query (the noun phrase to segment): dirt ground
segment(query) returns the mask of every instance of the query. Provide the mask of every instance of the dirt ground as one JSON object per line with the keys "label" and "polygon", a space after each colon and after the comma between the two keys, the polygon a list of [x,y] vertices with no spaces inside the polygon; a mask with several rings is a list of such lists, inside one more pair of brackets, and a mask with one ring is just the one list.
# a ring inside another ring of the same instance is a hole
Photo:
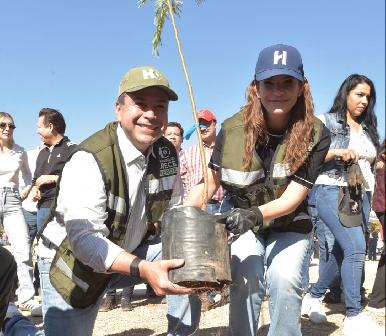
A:
{"label": "dirt ground", "polygon": [[[133,311],[124,312],[119,308],[113,310],[109,312],[101,312],[98,314],[93,334],[93,336],[148,336],[152,335],[165,336],[167,329],[166,312],[167,308],[166,304],[162,304],[159,298],[150,299],[145,296],[145,291],[144,286],[137,286],[135,290],[135,295],[133,303],[135,307]],[[342,335],[343,322],[345,309],[343,304],[326,305],[328,323],[321,325],[315,325],[305,318],[301,320],[303,336],[313,336]],[[195,332],[195,336],[223,336],[227,335],[228,329],[228,317],[229,305],[224,306],[202,313],[199,331]],[[365,265],[366,269],[366,280],[364,285],[367,291],[367,295],[370,293],[374,279],[378,262],[370,261],[366,261]],[[266,300],[263,304],[262,315],[260,319],[259,336],[266,336],[269,328],[269,317]],[[311,283],[316,281],[318,269],[318,259],[314,259],[310,268],[310,279]],[[385,313],[372,313],[368,313],[375,318],[379,324],[385,325]],[[42,325],[41,319],[35,319],[35,322],[41,329]]]}

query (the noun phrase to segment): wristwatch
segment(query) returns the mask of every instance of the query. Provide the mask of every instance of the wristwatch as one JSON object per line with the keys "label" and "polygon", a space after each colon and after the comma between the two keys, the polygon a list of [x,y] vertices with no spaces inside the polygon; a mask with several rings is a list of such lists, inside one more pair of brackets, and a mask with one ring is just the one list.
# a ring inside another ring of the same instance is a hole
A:
{"label": "wristwatch", "polygon": [[142,260],[141,258],[135,257],[132,261],[130,265],[130,275],[133,276],[140,278],[139,265],[139,264]]}

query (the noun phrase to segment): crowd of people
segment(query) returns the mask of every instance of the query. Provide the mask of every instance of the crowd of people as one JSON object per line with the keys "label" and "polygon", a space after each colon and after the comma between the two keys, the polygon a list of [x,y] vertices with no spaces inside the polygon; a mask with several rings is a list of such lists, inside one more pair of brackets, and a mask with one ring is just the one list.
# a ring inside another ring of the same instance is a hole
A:
{"label": "crowd of people", "polygon": [[[182,259],[162,260],[162,217],[165,211],[176,206],[203,207],[204,184],[199,145],[182,148],[183,141],[197,128],[201,134],[208,180],[206,212],[224,216],[226,229],[233,237],[230,247],[231,281],[229,289],[229,335],[257,335],[262,301],[268,298],[270,318],[268,336],[301,335],[301,314],[315,323],[328,322],[321,300],[340,302],[342,291],[346,310],[343,331],[344,336],[384,335],[385,329],[374,321],[366,311],[385,309],[385,254],[383,249],[369,303],[365,310],[363,289],[366,237],[371,207],[378,217],[384,232],[385,200],[385,141],[380,145],[375,112],[376,92],[373,82],[364,75],[352,74],[343,81],[329,111],[320,115],[315,114],[310,86],[304,72],[301,54],[292,46],[280,44],[261,49],[252,80],[246,89],[246,102],[234,115],[223,121],[217,135],[218,119],[212,111],[204,108],[197,113],[199,123],[186,132],[178,121],[168,122],[169,102],[179,98],[161,71],[151,66],[131,68],[121,79],[115,105],[116,119],[77,145],[65,135],[66,125],[62,112],[52,108],[43,108],[38,114],[37,129],[42,144],[37,148],[27,152],[14,141],[15,122],[11,114],[0,111],[0,223],[9,240],[9,248],[0,247],[0,330],[7,335],[91,335],[98,312],[111,310],[119,305],[117,290],[122,288],[121,309],[131,310],[134,285],[146,282],[148,295],[165,296],[167,305],[167,335],[193,335],[199,327],[202,300],[214,304],[217,292],[208,292],[204,300],[193,289],[169,282],[168,271],[185,265]],[[314,237],[319,241],[319,280],[309,287],[308,273]],[[29,310],[32,316],[42,316],[44,332],[22,315],[19,310]],[[374,258],[373,247],[369,241],[369,257]],[[378,238],[373,226],[369,238]],[[32,251],[37,254],[37,263],[33,264]],[[40,294],[41,304],[34,297]]]}

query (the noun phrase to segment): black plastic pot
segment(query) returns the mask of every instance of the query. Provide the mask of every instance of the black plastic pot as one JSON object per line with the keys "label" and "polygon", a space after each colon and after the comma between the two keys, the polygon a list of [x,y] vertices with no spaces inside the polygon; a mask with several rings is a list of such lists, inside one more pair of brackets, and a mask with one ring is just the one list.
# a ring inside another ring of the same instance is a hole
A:
{"label": "black plastic pot", "polygon": [[182,206],[171,209],[164,214],[162,221],[162,255],[163,259],[185,259],[185,264],[183,267],[169,272],[169,277],[170,281],[186,287],[195,288],[221,288],[226,284],[231,283],[230,260],[230,254],[229,247],[227,243],[227,234],[224,224],[220,222],[219,217],[211,215],[200,209],[195,207]]}

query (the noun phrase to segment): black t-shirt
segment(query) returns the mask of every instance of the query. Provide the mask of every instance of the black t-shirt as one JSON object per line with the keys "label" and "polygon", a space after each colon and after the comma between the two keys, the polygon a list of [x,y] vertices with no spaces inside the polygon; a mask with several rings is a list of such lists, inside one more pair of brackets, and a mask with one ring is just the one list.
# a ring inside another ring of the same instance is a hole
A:
{"label": "black t-shirt", "polygon": [[[63,136],[65,137],[50,150],[47,146],[40,151],[37,158],[35,171],[32,183],[34,185],[36,180],[42,175],[60,175],[63,168],[73,150],[75,149],[76,145],[69,140],[67,136]],[[41,199],[38,201],[37,206],[39,208],[49,208],[52,204],[55,198],[57,183],[52,183],[50,184],[46,184],[41,186],[40,190],[41,194]]]}
{"label": "black t-shirt", "polygon": [[[318,176],[331,142],[329,130],[323,125],[322,127],[320,141],[315,146],[313,151],[305,162],[290,178],[294,181],[310,189],[311,189]],[[271,163],[276,149],[283,139],[283,135],[275,134],[270,134],[268,144],[256,144],[256,150],[258,155],[262,161],[266,174],[269,174]],[[221,167],[221,162],[223,143],[223,134],[222,129],[217,136],[215,145],[210,162],[209,162],[208,166],[215,171],[219,171]]]}

